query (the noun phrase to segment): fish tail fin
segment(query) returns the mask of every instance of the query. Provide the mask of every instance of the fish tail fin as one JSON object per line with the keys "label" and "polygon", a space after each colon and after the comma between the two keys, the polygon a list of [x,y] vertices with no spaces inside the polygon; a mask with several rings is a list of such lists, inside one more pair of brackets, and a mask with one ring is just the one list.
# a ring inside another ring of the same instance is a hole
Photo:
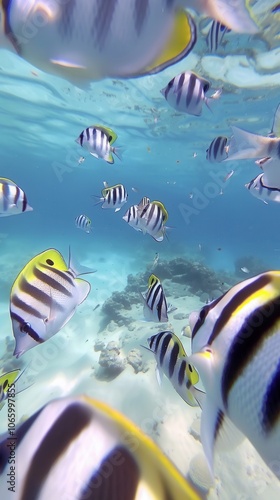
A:
{"label": "fish tail fin", "polygon": [[[260,29],[256,22],[251,9],[249,6],[249,0],[236,0],[235,2],[231,2],[222,0],[215,0],[208,2],[206,7],[205,2],[201,0],[197,0],[194,2],[194,8],[200,12],[202,12],[210,17],[217,20],[228,28],[236,32],[252,34],[257,33]],[[187,8],[189,5],[189,1],[185,0],[181,0]]]}
{"label": "fish tail fin", "polygon": [[91,197],[96,199],[100,201],[96,201],[96,203],[94,203],[94,206],[101,204],[104,200],[104,198],[97,195],[91,195]]}
{"label": "fish tail fin", "polygon": [[69,245],[69,262],[68,266],[71,271],[77,276],[84,274],[96,273],[95,272],[97,271],[82,265],[81,265],[75,261],[71,253],[71,250]]}
{"label": "fish tail fin", "polygon": [[123,158],[122,157],[124,150],[125,149],[121,146],[117,146],[119,147],[112,147],[111,150],[120,161],[122,161]]}
{"label": "fish tail fin", "polygon": [[231,138],[229,151],[228,158],[223,161],[226,161],[243,159],[258,158],[268,156],[268,144],[271,139],[264,137],[260,135],[249,132],[237,127],[232,126],[233,137]]}

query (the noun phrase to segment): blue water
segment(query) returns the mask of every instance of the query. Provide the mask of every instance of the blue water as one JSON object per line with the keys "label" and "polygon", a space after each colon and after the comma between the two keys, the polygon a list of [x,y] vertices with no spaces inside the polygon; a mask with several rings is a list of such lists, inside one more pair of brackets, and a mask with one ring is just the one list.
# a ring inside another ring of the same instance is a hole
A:
{"label": "blue water", "polygon": [[[196,259],[214,270],[229,273],[236,281],[235,264],[237,259],[255,258],[260,260],[263,270],[280,269],[279,206],[275,202],[266,205],[252,196],[243,186],[261,172],[253,159],[212,165],[206,159],[206,150],[217,135],[231,136],[230,125],[235,125],[266,136],[271,129],[274,113],[279,102],[280,64],[271,70],[257,71],[250,60],[252,39],[243,35],[231,34],[225,46],[213,63],[218,72],[228,55],[246,57],[248,66],[255,75],[254,85],[251,72],[245,79],[241,72],[239,84],[217,77],[204,71],[200,58],[207,62],[204,39],[194,51],[196,59],[189,59],[155,76],[132,80],[105,80],[91,84],[87,90],[80,89],[61,79],[45,74],[4,50],[0,50],[0,125],[1,177],[11,178],[24,190],[34,211],[22,215],[0,219],[1,292],[0,307],[6,336],[13,339],[8,313],[9,295],[12,283],[25,264],[38,253],[48,248],[57,248],[67,260],[69,247],[77,260],[96,269],[97,273],[89,278],[92,285],[91,302],[95,306],[101,297],[107,298],[115,289],[122,290],[125,286],[128,273],[144,272],[158,251],[162,260],[171,260],[179,257]],[[173,76],[187,69],[195,71],[211,81],[213,89],[223,88],[222,98],[210,104],[211,110],[204,106],[200,117],[178,114],[170,107],[159,92]],[[134,230],[121,218],[130,206],[138,203],[143,196],[163,202],[169,214],[167,235],[161,243]],[[122,160],[116,158],[113,166],[94,158],[74,142],[84,128],[97,123],[108,125],[118,134],[116,145],[122,147]],[[111,186],[122,182],[128,191],[128,202],[117,214],[112,210],[103,210],[96,197],[101,195],[104,180]],[[85,213],[92,221],[92,231],[89,235],[75,227],[75,217]],[[222,181],[232,168],[236,172],[227,182]],[[267,49],[267,45],[261,38],[259,50]],[[86,159],[82,164],[77,163],[81,155]],[[91,335],[88,327],[85,335]],[[102,295],[102,286],[107,292]]]}

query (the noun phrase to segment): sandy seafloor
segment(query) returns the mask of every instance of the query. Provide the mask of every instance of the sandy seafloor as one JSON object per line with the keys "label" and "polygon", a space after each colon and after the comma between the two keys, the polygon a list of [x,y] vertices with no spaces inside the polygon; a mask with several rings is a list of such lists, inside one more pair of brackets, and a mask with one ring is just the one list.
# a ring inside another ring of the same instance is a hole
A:
{"label": "sandy seafloor", "polygon": [[[271,129],[274,113],[279,101],[280,67],[278,27],[270,28],[274,19],[269,10],[276,2],[260,0],[253,2],[256,13],[260,13],[265,34],[252,38],[230,33],[216,55],[207,53],[205,39],[205,20],[199,21],[200,36],[197,46],[187,59],[158,75],[137,80],[107,80],[95,83],[88,89],[80,89],[63,80],[45,74],[14,55],[1,50],[0,78],[1,176],[10,177],[26,191],[34,212],[18,216],[0,219],[1,270],[0,275],[0,337],[1,367],[4,372],[13,368],[27,368],[19,383],[30,387],[17,395],[16,414],[18,421],[29,416],[53,398],[84,393],[107,402],[127,415],[156,441],[182,472],[187,476],[191,460],[203,450],[196,431],[201,409],[189,407],[177,394],[167,379],[158,387],[153,355],[141,347],[151,334],[170,327],[178,335],[188,323],[188,314],[205,304],[206,297],[182,288],[173,280],[162,279],[167,300],[178,309],[169,315],[169,325],[143,322],[141,298],[128,309],[119,308],[123,321],[104,321],[103,303],[116,291],[122,292],[126,288],[128,275],[150,270],[156,251],[160,254],[160,262],[181,257],[200,261],[215,270],[226,269],[235,282],[248,276],[235,273],[236,267],[255,265],[255,272],[279,268],[278,204],[265,205],[251,196],[243,186],[260,172],[254,161],[209,165],[205,159],[205,150],[216,135],[229,135],[231,124],[266,136]],[[51,339],[15,360],[12,355],[14,342],[9,314],[9,293],[13,281],[26,263],[39,252],[51,247],[57,248],[67,260],[68,244],[77,261],[96,270],[95,274],[84,276],[92,285],[91,293],[68,324]],[[233,450],[217,454],[214,482],[205,496],[210,499],[230,500],[279,499],[279,482],[268,469],[248,441],[244,442]],[[204,107],[201,118],[189,117],[175,112],[164,100],[160,91],[176,73],[192,70],[211,80],[213,89],[223,88],[221,99],[212,104],[212,113]],[[127,226],[120,218],[129,206],[140,201],[142,195],[163,201],[168,209],[171,229],[168,240],[158,244]],[[123,146],[123,161],[112,166],[91,158],[74,141],[83,128],[93,123],[104,123],[118,132],[118,145]],[[129,201],[118,215],[93,206],[92,195],[99,195],[105,180],[112,185],[123,181],[129,192]],[[233,167],[235,174],[223,187],[223,195],[219,196],[220,189],[187,221],[186,210],[194,207],[189,196],[191,191],[204,191],[215,176],[222,180]],[[99,365],[102,344],[106,348],[109,342],[115,342],[111,354],[124,368],[117,376]],[[74,227],[74,218],[82,212],[92,217],[93,233],[89,236]],[[0,433],[7,431],[7,404],[0,412]],[[181,336],[186,350],[190,354],[190,339]],[[86,162],[78,164],[79,155],[86,155]],[[138,284],[143,292],[146,285],[144,281]],[[259,268],[253,258],[263,261]],[[138,365],[137,372],[128,360]]]}
{"label": "sandy seafloor", "polygon": [[[139,292],[139,303],[132,304],[130,309],[118,307],[118,312],[124,320],[124,324],[119,326],[122,321],[112,321],[101,307],[115,291],[123,291],[127,283],[127,276],[135,272],[135,257],[109,252],[101,257],[99,253],[83,259],[81,263],[97,270],[95,274],[83,277],[91,282],[92,290],[86,301],[80,305],[72,319],[62,330],[46,343],[29,351],[17,360],[12,360],[11,351],[4,355],[6,368],[28,366],[19,387],[30,386],[16,396],[16,416],[18,421],[31,415],[48,401],[55,398],[83,393],[106,402],[132,419],[142,430],[153,438],[184,475],[188,475],[191,459],[201,456],[195,474],[197,484],[204,485],[200,491],[203,498],[229,500],[244,500],[268,498],[272,500],[279,498],[279,483],[258,455],[247,439],[235,449],[216,453],[214,480],[209,488],[209,474],[204,470],[206,466],[199,434],[200,409],[189,407],[177,394],[165,376],[160,387],[157,381],[153,354],[142,348],[147,342],[148,337],[164,329],[172,329],[182,340],[186,351],[190,354],[190,339],[185,335],[181,337],[181,331],[188,323],[188,314],[206,304],[189,291],[189,287],[166,279],[163,284],[168,302],[178,309],[169,314],[169,324],[163,324],[144,321],[143,304]],[[111,365],[124,367],[118,372],[110,369],[107,358],[107,367],[101,368],[99,361],[101,352],[110,342],[114,342],[110,354],[117,356]],[[10,349],[14,347],[6,303],[1,303],[0,316],[2,330],[9,338]],[[0,432],[5,432],[7,419],[7,404],[0,414]],[[153,261],[148,259],[146,269],[139,265],[147,274],[158,269],[153,267]],[[6,340],[2,338],[0,346],[2,353],[6,350]],[[237,282],[237,277],[232,274],[232,280]],[[7,253],[6,258],[7,265],[10,257]],[[147,286],[143,281],[141,288]]]}

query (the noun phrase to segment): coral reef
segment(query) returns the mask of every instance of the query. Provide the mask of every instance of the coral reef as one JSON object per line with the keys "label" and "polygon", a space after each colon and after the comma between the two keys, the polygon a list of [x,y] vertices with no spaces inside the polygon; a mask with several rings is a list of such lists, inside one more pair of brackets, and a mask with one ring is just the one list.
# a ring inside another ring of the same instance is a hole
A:
{"label": "coral reef", "polygon": [[[181,258],[177,258],[169,261],[162,261],[157,264],[156,274],[163,283],[165,294],[168,302],[168,295],[172,294],[175,298],[190,295],[204,296],[205,301],[212,300],[219,296],[237,281],[232,276],[220,273],[218,274],[200,262],[195,260]],[[139,273],[135,275],[129,274],[127,278],[127,284],[122,292],[114,292],[109,299],[106,300],[102,307],[103,320],[101,326],[101,330],[107,327],[112,320],[119,326],[125,325],[128,326],[134,319],[123,312],[131,310],[132,304],[141,304],[141,297],[140,292],[144,292],[147,288],[147,282],[152,270],[147,270],[143,273]]]}
{"label": "coral reef", "polygon": [[97,373],[95,377],[101,380],[112,380],[124,370],[127,362],[125,357],[121,353],[118,343],[114,341],[110,341],[106,347],[102,349],[100,354],[99,361],[100,368]]}

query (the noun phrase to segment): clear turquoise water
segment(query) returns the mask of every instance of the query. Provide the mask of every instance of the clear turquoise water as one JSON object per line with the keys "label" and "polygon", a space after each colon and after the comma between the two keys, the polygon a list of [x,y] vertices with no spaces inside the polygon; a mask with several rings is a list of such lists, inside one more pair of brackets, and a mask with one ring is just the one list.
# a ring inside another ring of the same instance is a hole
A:
{"label": "clear turquoise water", "polygon": [[[204,69],[212,56],[207,54],[203,34],[190,58],[156,76],[133,80],[106,80],[91,84],[88,90],[80,89],[63,80],[45,74],[5,51],[0,51],[0,126],[1,176],[10,178],[23,188],[34,211],[23,215],[0,219],[0,252],[2,264],[1,293],[1,312],[5,333],[12,339],[8,310],[10,287],[17,274],[32,256],[50,247],[57,248],[67,258],[69,244],[77,259],[97,269],[96,278],[89,278],[94,285],[90,296],[94,306],[94,293],[103,298],[100,290],[105,287],[107,295],[125,286],[128,272],[143,272],[157,251],[161,259],[191,257],[202,261],[216,271],[234,272],[236,259],[250,256],[260,259],[265,269],[278,269],[280,262],[280,246],[278,226],[279,206],[273,203],[266,205],[251,196],[243,185],[260,173],[258,168],[252,160],[213,165],[207,162],[205,155],[210,142],[218,135],[230,135],[230,124],[236,125],[266,136],[271,128],[274,112],[279,103],[280,63],[271,70],[256,71],[250,57],[254,46],[258,52],[267,50],[268,42],[234,34],[228,36],[227,43],[212,63],[218,72],[226,57],[238,55],[245,58],[255,77],[241,75],[235,77],[234,82],[213,78],[214,68],[209,76]],[[178,114],[168,105],[159,92],[172,77],[184,70],[191,69],[209,79],[214,89],[224,87],[221,99],[211,104],[211,113],[205,106],[201,117]],[[135,231],[121,219],[130,205],[138,203],[143,196],[162,201],[168,210],[170,230],[166,239],[160,243]],[[114,129],[118,135],[116,146],[123,146],[123,159],[112,165],[93,158],[75,143],[76,138],[84,128],[95,123],[104,124]],[[92,195],[101,195],[104,180],[110,185],[123,183],[129,192],[128,202],[119,213],[101,209]],[[92,219],[93,232],[89,235],[77,229],[74,222],[76,216],[84,213]],[[221,181],[232,168],[236,171],[232,178],[225,183]],[[190,192],[201,196],[199,207],[190,196]],[[85,162],[78,165],[79,156],[85,156]],[[102,268],[102,278],[97,276]]]}

